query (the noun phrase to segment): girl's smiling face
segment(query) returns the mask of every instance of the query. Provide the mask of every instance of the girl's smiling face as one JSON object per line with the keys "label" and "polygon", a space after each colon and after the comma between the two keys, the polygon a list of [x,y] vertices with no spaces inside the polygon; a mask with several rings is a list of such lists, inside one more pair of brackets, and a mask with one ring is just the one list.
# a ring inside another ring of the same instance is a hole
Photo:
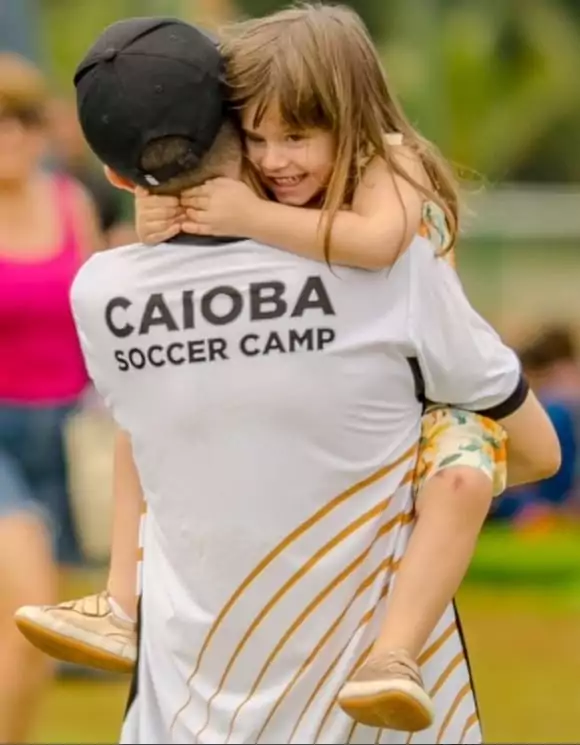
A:
{"label": "girl's smiling face", "polygon": [[265,186],[278,202],[293,206],[304,206],[310,203],[324,191],[330,179],[336,154],[334,138],[330,132],[315,128],[293,131],[284,123],[275,107],[269,107],[256,124],[255,107],[249,106],[243,111],[242,122],[247,156]]}

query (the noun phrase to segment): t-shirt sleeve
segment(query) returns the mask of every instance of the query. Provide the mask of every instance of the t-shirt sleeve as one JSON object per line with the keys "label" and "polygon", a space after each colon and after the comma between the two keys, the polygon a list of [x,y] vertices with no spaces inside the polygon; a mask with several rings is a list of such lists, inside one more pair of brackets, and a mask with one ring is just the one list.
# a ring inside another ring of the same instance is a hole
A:
{"label": "t-shirt sleeve", "polygon": [[436,256],[429,244],[415,246],[412,267],[409,315],[410,334],[418,368],[423,379],[424,395],[429,401],[452,405],[483,414],[494,419],[500,419],[514,412],[523,404],[528,392],[528,385],[522,373],[520,362],[515,352],[504,343],[496,331],[473,309],[466,296],[456,272],[449,264]]}

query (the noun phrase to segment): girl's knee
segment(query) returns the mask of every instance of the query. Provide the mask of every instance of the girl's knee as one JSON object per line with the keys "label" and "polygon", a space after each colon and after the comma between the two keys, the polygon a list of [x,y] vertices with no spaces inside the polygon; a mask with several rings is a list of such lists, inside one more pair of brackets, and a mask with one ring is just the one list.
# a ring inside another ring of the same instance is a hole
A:
{"label": "girl's knee", "polygon": [[422,512],[429,505],[431,509],[440,509],[446,506],[459,514],[476,513],[485,513],[489,510],[493,496],[493,485],[491,480],[485,472],[474,467],[462,466],[444,468],[432,476],[424,485],[418,494],[417,503],[417,511]]}
{"label": "girl's knee", "polygon": [[439,488],[444,488],[455,494],[470,496],[480,496],[491,499],[492,489],[492,483],[488,475],[483,471],[477,468],[469,466],[452,466],[441,470],[432,477],[438,484]]}

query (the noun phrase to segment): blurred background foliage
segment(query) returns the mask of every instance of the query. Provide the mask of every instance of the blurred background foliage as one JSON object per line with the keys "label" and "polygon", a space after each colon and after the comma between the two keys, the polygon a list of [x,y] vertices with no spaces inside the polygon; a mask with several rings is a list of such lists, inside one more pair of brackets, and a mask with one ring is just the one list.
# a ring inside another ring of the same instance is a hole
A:
{"label": "blurred background foliage", "polygon": [[[580,86],[576,83],[580,64],[580,2],[572,0],[441,0],[351,0],[350,5],[364,17],[384,58],[386,70],[410,116],[424,134],[435,141],[446,155],[461,167],[483,173],[490,182],[504,181],[565,182],[580,181]],[[70,90],[71,71],[99,29],[122,16],[164,13],[194,17],[201,12],[215,24],[242,15],[262,15],[285,5],[277,0],[239,0],[235,3],[213,0],[117,0],[113,2],[80,2],[76,0],[38,0],[41,20],[39,47],[58,88],[64,92]]]}

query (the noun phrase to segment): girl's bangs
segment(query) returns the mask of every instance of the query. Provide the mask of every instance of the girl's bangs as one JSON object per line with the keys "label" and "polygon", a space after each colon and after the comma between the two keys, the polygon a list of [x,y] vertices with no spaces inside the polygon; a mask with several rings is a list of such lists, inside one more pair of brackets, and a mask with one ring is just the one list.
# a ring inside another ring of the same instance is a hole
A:
{"label": "girl's bangs", "polygon": [[255,109],[253,125],[257,128],[268,110],[277,112],[281,120],[289,129],[302,130],[313,128],[329,129],[333,128],[333,118],[323,105],[326,98],[315,75],[302,62],[285,55],[278,55],[270,61],[267,71],[262,80],[262,84],[251,102]]}

